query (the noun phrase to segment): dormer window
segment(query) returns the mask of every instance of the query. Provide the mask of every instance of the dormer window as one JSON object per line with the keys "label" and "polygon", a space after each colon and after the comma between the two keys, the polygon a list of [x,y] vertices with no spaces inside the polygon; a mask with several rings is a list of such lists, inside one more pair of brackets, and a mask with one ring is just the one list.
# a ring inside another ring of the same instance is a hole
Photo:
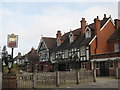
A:
{"label": "dormer window", "polygon": [[74,36],[71,32],[69,36],[70,43],[74,42]]}
{"label": "dormer window", "polygon": [[91,36],[91,31],[89,27],[87,27],[85,31],[85,36],[86,38],[90,38]]}
{"label": "dormer window", "polygon": [[61,45],[61,41],[59,37],[57,39],[57,46],[60,46]]}
{"label": "dormer window", "polygon": [[119,52],[120,50],[120,48],[119,43],[115,43],[114,46],[114,52]]}

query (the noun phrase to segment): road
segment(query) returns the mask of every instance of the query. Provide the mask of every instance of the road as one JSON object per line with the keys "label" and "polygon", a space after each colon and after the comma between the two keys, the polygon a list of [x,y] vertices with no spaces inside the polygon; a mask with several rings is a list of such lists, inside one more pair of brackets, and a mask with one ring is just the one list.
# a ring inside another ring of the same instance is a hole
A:
{"label": "road", "polygon": [[97,80],[97,82],[93,82],[89,83],[76,85],[64,87],[67,88],[118,88],[118,80],[111,77],[98,77]]}

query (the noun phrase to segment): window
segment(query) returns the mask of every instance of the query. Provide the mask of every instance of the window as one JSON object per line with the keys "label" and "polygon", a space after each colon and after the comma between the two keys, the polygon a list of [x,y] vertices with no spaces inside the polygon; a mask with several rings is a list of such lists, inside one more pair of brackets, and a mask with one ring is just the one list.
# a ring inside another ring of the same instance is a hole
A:
{"label": "window", "polygon": [[85,47],[86,46],[81,46],[81,56],[84,56],[85,54],[85,50],[86,52]]}
{"label": "window", "polygon": [[74,42],[74,36],[71,32],[69,36],[70,43]]}
{"label": "window", "polygon": [[99,62],[96,62],[96,68],[99,68],[100,65]]}
{"label": "window", "polygon": [[58,36],[57,41],[57,46],[60,46],[61,44],[60,38]]}
{"label": "window", "polygon": [[114,46],[114,50],[115,52],[119,52],[120,50],[119,43],[115,43]]}
{"label": "window", "polygon": [[82,68],[85,69],[86,69],[86,63],[82,63]]}
{"label": "window", "polygon": [[55,58],[55,53],[56,52],[52,53],[50,59],[51,57],[51,61],[53,61]]}
{"label": "window", "polygon": [[91,30],[89,29],[87,29],[85,35],[86,39],[87,38],[91,37]]}
{"label": "window", "polygon": [[47,60],[48,58],[48,54],[49,56],[48,51],[44,50],[40,52],[40,58],[39,56],[40,60]]}
{"label": "window", "polygon": [[60,51],[56,53],[56,59],[61,60],[65,58],[65,55],[64,51]]}
{"label": "window", "polygon": [[112,61],[109,62],[109,67],[112,68],[114,67],[114,62]]}
{"label": "window", "polygon": [[65,58],[68,58],[68,50],[65,50]]}

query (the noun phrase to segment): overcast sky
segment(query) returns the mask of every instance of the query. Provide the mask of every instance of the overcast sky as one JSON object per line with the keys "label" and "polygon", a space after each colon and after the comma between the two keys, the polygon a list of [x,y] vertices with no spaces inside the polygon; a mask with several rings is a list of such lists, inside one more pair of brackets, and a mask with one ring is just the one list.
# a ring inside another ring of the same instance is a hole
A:
{"label": "overcast sky", "polygon": [[[19,47],[14,49],[14,56],[16,56],[18,52],[21,52],[23,56],[23,54],[25,54],[30,51],[30,50],[33,46],[36,50],[37,48],[41,38],[41,34],[44,37],[55,37],[56,35],[57,30],[61,30],[63,35],[66,32],[70,31],[70,29],[74,30],[80,27],[80,21],[83,16],[84,19],[85,17],[88,24],[92,23],[95,17],[96,18],[98,15],[101,20],[106,13],[108,18],[110,14],[113,19],[118,18],[118,3],[116,3],[120,0],[106,0],[106,2],[102,1],[102,0],[95,2],[95,0],[88,2],[87,0],[83,1],[85,2],[76,0],[74,2],[71,0],[65,2],[61,0],[61,1],[56,2],[53,0],[50,2],[47,0],[43,2],[43,0],[19,0],[15,2],[15,0],[2,0],[2,3],[0,3],[0,45],[2,49],[3,45],[7,45],[7,35],[13,33],[19,36],[18,46]],[[6,49],[11,53],[11,49],[9,48]]]}

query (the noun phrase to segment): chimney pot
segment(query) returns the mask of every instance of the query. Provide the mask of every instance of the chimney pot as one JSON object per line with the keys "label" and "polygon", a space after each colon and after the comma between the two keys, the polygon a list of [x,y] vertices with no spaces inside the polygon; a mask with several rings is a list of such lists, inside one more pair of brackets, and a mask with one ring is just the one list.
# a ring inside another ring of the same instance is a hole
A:
{"label": "chimney pot", "polygon": [[104,18],[102,19],[106,19],[106,14],[104,14]]}
{"label": "chimney pot", "polygon": [[82,18],[82,21],[85,21],[85,18]]}
{"label": "chimney pot", "polygon": [[109,17],[111,18],[111,14]]}
{"label": "chimney pot", "polygon": [[58,30],[56,36],[56,38],[61,37],[61,35],[62,35],[60,30]]}
{"label": "chimney pot", "polygon": [[98,19],[99,19],[98,15],[97,18]]}
{"label": "chimney pot", "polygon": [[18,55],[21,56],[21,53],[19,51]]}

